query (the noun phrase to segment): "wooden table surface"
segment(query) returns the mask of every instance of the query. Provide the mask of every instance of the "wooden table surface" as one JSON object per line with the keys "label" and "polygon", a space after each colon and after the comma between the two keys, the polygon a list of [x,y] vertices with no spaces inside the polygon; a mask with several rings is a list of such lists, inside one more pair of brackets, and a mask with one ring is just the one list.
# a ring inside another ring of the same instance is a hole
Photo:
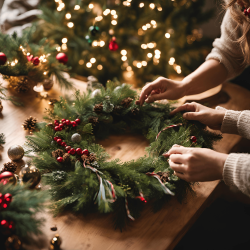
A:
{"label": "wooden table surface", "polygon": [[[206,207],[218,196],[217,192],[219,181],[213,181],[200,183],[196,188],[196,198],[188,194],[187,201],[181,204],[174,198],[157,213],[152,212],[150,206],[146,205],[141,217],[133,222],[122,232],[118,230],[114,230],[110,215],[91,214],[86,217],[80,216],[76,216],[70,213],[54,218],[48,211],[41,215],[46,218],[46,222],[42,230],[45,235],[33,238],[26,249],[39,250],[48,249],[49,241],[55,233],[50,230],[50,227],[56,225],[63,242],[61,248],[65,250],[91,250],[102,249],[106,250],[153,249],[172,249],[184,235]],[[7,156],[7,151],[10,146],[14,144],[24,145],[26,132],[20,126],[28,116],[35,116],[40,122],[44,114],[44,110],[49,107],[48,103],[48,99],[41,99],[34,96],[24,96],[22,99],[25,105],[24,107],[17,107],[9,102],[3,101],[4,108],[0,117],[0,133],[4,133],[6,137],[6,143],[0,152],[0,168],[9,160]],[[140,136],[129,136],[111,136],[107,139],[101,142],[111,157],[111,159],[118,158],[122,161],[126,161],[139,158],[145,154],[144,148],[148,145],[147,140]],[[238,86],[228,83],[224,83],[221,89],[227,93],[228,100],[217,97],[214,104],[222,106],[229,109],[241,110],[250,109],[250,92]],[[224,138],[215,147],[217,151],[228,153],[231,149],[241,138],[235,135],[224,135]],[[186,97],[179,100],[179,105],[186,100],[193,100],[205,98],[210,94],[218,91],[221,87],[198,96]],[[66,91],[60,91],[59,87],[55,86],[49,93],[49,98],[56,98],[60,95],[64,95]],[[86,84],[79,80],[74,79],[73,81],[76,88],[84,91],[86,88]],[[24,164],[26,159],[24,158],[22,162],[18,162],[19,169]]]}

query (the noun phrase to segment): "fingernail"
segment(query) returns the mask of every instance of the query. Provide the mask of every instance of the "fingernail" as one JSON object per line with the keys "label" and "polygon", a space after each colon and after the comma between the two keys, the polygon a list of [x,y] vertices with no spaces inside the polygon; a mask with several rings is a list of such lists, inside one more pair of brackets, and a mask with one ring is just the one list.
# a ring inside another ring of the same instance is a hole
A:
{"label": "fingernail", "polygon": [[164,157],[168,157],[169,155],[168,151],[169,152],[168,150],[167,152],[166,152],[162,154]]}

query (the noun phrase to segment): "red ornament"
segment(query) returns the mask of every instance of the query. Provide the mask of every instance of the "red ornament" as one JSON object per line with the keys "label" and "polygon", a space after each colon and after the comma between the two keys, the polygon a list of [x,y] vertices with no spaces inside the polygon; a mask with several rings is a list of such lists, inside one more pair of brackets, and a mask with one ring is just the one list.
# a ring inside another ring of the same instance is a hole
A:
{"label": "red ornament", "polygon": [[40,62],[40,61],[38,57],[34,57],[33,61],[33,65],[36,66],[38,66]]}
{"label": "red ornament", "polygon": [[80,122],[81,122],[79,118],[78,118],[74,121],[78,124],[80,124]]}
{"label": "red ornament", "polygon": [[54,129],[56,130],[54,131],[60,131],[60,127],[58,126],[57,125]]}
{"label": "red ornament", "polygon": [[117,38],[113,37],[110,42],[109,45],[109,47],[110,51],[114,51],[118,50],[119,47],[116,41],[116,39]]}
{"label": "red ornament", "polygon": [[86,149],[85,148],[82,152],[82,154],[83,154],[87,156],[89,155],[89,151]]}
{"label": "red ornament", "polygon": [[59,157],[58,156],[57,161],[61,163],[62,161],[63,163],[63,157]]}
{"label": "red ornament", "polygon": [[12,195],[10,193],[6,193],[3,198],[4,200],[4,204],[5,202],[8,206],[11,202],[12,200]]}
{"label": "red ornament", "polygon": [[57,136],[55,138],[54,136],[54,141],[56,141],[61,138]]}
{"label": "red ornament", "polygon": [[58,145],[61,145],[62,141],[62,139],[58,139],[57,141]]}
{"label": "red ornament", "polygon": [[55,126],[59,126],[59,121],[57,120],[55,120],[54,123]]}
{"label": "red ornament", "polygon": [[9,225],[8,221],[4,220],[3,219],[0,223],[2,227],[7,228],[9,227]]}
{"label": "red ornament", "polygon": [[70,120],[66,120],[65,122],[68,127],[71,123]]}
{"label": "red ornament", "polygon": [[62,123],[66,121],[66,119],[62,119],[61,121]]}
{"label": "red ornament", "polygon": [[0,206],[3,200],[3,196],[0,192]]}
{"label": "red ornament", "polygon": [[29,55],[28,57],[27,55],[27,58],[29,62],[33,62],[34,56],[33,55]]}
{"label": "red ornament", "polygon": [[4,65],[5,64],[7,60],[7,56],[2,52],[0,52],[0,65]]}
{"label": "red ornament", "polygon": [[81,148],[78,148],[77,147],[76,152],[78,155],[82,155],[82,152]]}
{"label": "red ornament", "polygon": [[62,142],[61,145],[61,146],[66,147],[67,146],[66,142]]}
{"label": "red ornament", "polygon": [[76,151],[74,148],[70,148],[72,149],[69,151],[71,155],[75,155]]}
{"label": "red ornament", "polygon": [[14,223],[15,222],[11,221],[10,220],[8,228],[10,229],[14,229]]}
{"label": "red ornament", "polygon": [[74,121],[71,121],[71,125],[74,127],[78,126],[76,125],[78,124]]}
{"label": "red ornament", "polygon": [[196,143],[197,142],[197,138],[195,136],[191,136],[191,138],[190,138],[193,143]]}
{"label": "red ornament", "polygon": [[9,180],[9,178],[14,176],[14,174],[8,171],[6,171],[1,174],[0,175],[0,182],[4,184],[3,185],[7,184]]}
{"label": "red ornament", "polygon": [[64,53],[59,53],[58,55],[57,53],[56,59],[61,63],[66,64],[68,62],[68,58],[66,54]]}
{"label": "red ornament", "polygon": [[68,153],[71,149],[71,147],[70,146],[66,146],[65,149]]}
{"label": "red ornament", "polygon": [[60,128],[63,128],[64,126],[61,122],[59,125]]}

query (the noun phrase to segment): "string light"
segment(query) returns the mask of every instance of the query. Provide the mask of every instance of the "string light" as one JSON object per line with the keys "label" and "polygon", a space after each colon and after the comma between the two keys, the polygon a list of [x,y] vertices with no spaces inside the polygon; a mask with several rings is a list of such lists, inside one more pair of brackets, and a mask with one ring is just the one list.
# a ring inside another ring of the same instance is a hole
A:
{"label": "string light", "polygon": [[162,11],[162,7],[160,5],[157,9],[158,11]]}
{"label": "string light", "polygon": [[71,28],[75,25],[74,24],[73,22],[69,22],[68,24],[67,22],[67,26],[70,28]]}
{"label": "string light", "polygon": [[132,71],[132,67],[131,66],[127,66],[126,70],[128,71]]}
{"label": "string light", "polygon": [[156,21],[155,20],[151,20],[151,24],[154,25],[156,25]]}
{"label": "string light", "polygon": [[102,70],[103,68],[103,66],[102,65],[98,65],[97,68],[98,70]]}
{"label": "string light", "polygon": [[117,25],[117,21],[116,20],[112,20],[111,23],[113,25]]}
{"label": "string light", "polygon": [[147,66],[147,62],[146,61],[142,61],[142,66],[145,66],[143,67]]}
{"label": "string light", "polygon": [[74,10],[79,10],[80,9],[80,5],[75,5],[74,8]]}
{"label": "string light", "polygon": [[146,25],[147,28],[150,28],[151,26],[148,22]]}
{"label": "string light", "polygon": [[105,11],[104,9],[103,15],[107,16],[111,11],[109,10],[111,9],[106,9]]}
{"label": "string light", "polygon": [[165,36],[168,40],[170,38],[170,34],[168,33],[166,33]]}
{"label": "string light", "polygon": [[91,58],[90,61],[93,65],[96,61],[96,59],[95,58]]}
{"label": "string light", "polygon": [[148,53],[147,56],[148,58],[152,58],[153,54],[152,53]]}
{"label": "string light", "polygon": [[62,43],[66,44],[68,40],[67,38],[63,38],[62,41]]}
{"label": "string light", "polygon": [[148,42],[147,47],[151,49],[155,47],[155,44],[151,42],[152,43],[149,43]]}
{"label": "string light", "polygon": [[145,7],[144,6],[144,3],[140,3],[139,6],[141,8]]}
{"label": "string light", "polygon": [[139,61],[136,66],[138,67],[136,68],[141,68],[142,66],[142,65]]}
{"label": "string light", "polygon": [[155,4],[154,3],[150,3],[149,6],[152,10],[153,9],[155,8]]}
{"label": "string light", "polygon": [[55,49],[59,52],[60,50],[61,52],[61,47],[60,46]]}
{"label": "string light", "polygon": [[146,31],[147,29],[146,25],[143,25],[142,28],[142,30]]}
{"label": "string light", "polygon": [[96,47],[97,45],[98,47],[98,42],[96,40],[92,42],[92,46]]}
{"label": "string light", "polygon": [[102,47],[106,44],[105,43],[104,41],[100,41],[99,45],[100,43],[100,47]]}
{"label": "string light", "polygon": [[115,10],[111,10],[111,15],[116,15],[116,11]]}
{"label": "string light", "polygon": [[62,50],[67,50],[67,45],[66,44],[62,44],[61,48],[62,46]]}
{"label": "string light", "polygon": [[131,4],[129,1],[123,1],[123,5],[129,7]]}
{"label": "string light", "polygon": [[117,19],[118,15],[114,15],[113,18],[116,19]]}
{"label": "string light", "polygon": [[97,21],[100,21],[104,18],[102,16],[98,16],[94,19]]}
{"label": "string light", "polygon": [[84,64],[84,60],[82,59],[80,59],[78,63],[80,64],[78,65],[83,65]]}
{"label": "string light", "polygon": [[66,19],[70,19],[71,18],[71,14],[69,13],[68,13],[65,15]]}
{"label": "string light", "polygon": [[174,64],[175,60],[174,56],[173,58],[172,56],[169,60],[169,64],[172,65]]}
{"label": "string light", "polygon": [[126,61],[127,59],[127,55],[126,57],[125,55],[121,57],[122,62],[123,61]]}
{"label": "string light", "polygon": [[120,54],[121,52],[121,56],[122,54],[123,56],[127,55],[127,51],[125,50],[121,50]]}
{"label": "string light", "polygon": [[147,45],[145,44],[141,44],[141,48],[143,49],[147,49]]}
{"label": "string light", "polygon": [[86,65],[87,68],[91,68],[92,66],[92,65],[89,61]]}
{"label": "string light", "polygon": [[94,8],[94,4],[92,3],[91,3],[88,5],[89,9],[93,9]]}

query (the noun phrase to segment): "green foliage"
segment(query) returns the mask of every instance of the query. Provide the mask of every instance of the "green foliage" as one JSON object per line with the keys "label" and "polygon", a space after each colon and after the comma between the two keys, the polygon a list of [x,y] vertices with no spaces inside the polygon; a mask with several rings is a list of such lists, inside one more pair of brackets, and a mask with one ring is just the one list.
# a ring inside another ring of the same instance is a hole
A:
{"label": "green foliage", "polygon": [[[151,200],[155,211],[160,209],[163,204],[169,200],[170,196],[165,193],[164,186],[173,192],[180,202],[185,198],[188,191],[192,191],[192,183],[188,183],[174,176],[166,158],[161,155],[176,143],[188,147],[211,147],[214,141],[219,140],[221,136],[207,131],[203,125],[197,122],[184,120],[180,114],[170,118],[169,113],[173,108],[168,104],[155,103],[150,105],[146,103],[141,107],[134,104],[137,97],[136,91],[130,89],[128,85],[124,84],[117,86],[112,82],[107,82],[107,89],[102,88],[101,93],[93,97],[90,92],[82,94],[77,90],[73,102],[62,99],[55,106],[54,111],[49,112],[47,118],[49,122],[54,122],[54,119],[65,119],[74,120],[78,117],[81,121],[77,127],[67,126],[61,131],[55,132],[52,128],[45,126],[33,136],[27,136],[27,145],[39,155],[32,160],[35,166],[45,173],[43,179],[47,184],[51,185],[51,195],[55,202],[52,206],[56,214],[65,210],[83,213],[91,212],[97,210],[105,213],[114,211],[115,225],[123,228],[127,219],[125,204],[127,200],[131,216],[138,217],[143,206],[141,200],[137,198],[142,193],[146,200]],[[121,163],[119,159],[107,162],[108,156],[103,148],[95,141],[107,137],[111,134],[120,134],[122,133],[140,133],[147,137],[150,143],[148,150],[148,155],[132,161]],[[52,140],[55,136],[59,136],[69,147],[87,149],[96,155],[96,161],[87,163],[78,155],[70,156],[70,161],[60,163],[52,156],[52,152],[58,148],[65,149]],[[97,113],[93,111],[95,105],[103,103],[108,100],[114,106],[112,111]],[[158,180],[152,176],[146,174],[159,171],[168,172],[169,180],[162,186]],[[71,142],[71,135],[78,132],[83,139],[78,143]],[[97,118],[99,122],[90,124],[88,119],[92,117]],[[197,136],[197,143],[192,143],[190,136]],[[111,182],[114,186],[116,198],[112,196]],[[165,128],[174,124],[180,124],[179,126],[163,130]],[[129,103],[124,104],[124,100],[128,100],[128,96],[133,100]],[[162,131],[157,140],[156,136]]]}
{"label": "green foliage", "polygon": [[[37,213],[43,211],[43,204],[48,197],[48,195],[43,191],[31,191],[25,186],[8,184],[4,185],[0,184],[0,193],[3,195],[10,193],[12,196],[12,200],[8,207],[4,209],[2,208],[0,212],[0,220],[6,220],[14,223],[13,232],[16,235],[20,237],[24,237],[31,234],[41,234],[40,227],[44,224],[44,219],[40,217],[39,219],[36,215]],[[4,236],[3,232],[0,233]]]}
{"label": "green foliage", "polygon": [[[176,67],[177,65],[181,66],[182,75],[187,75],[195,69],[204,61],[204,54],[211,48],[212,40],[202,37],[202,32],[199,28],[201,24],[207,21],[213,16],[214,10],[204,11],[205,0],[194,1],[192,0],[177,0],[173,1],[159,0],[146,0],[142,2],[144,6],[140,7],[141,1],[130,1],[127,7],[124,1],[110,1],[109,5],[106,0],[95,1],[91,0],[82,1],[75,0],[71,1],[64,1],[65,7],[61,9],[57,10],[59,4],[49,1],[45,1],[41,8],[44,14],[40,15],[40,20],[34,23],[36,29],[33,38],[36,42],[43,37],[47,37],[51,43],[62,45],[62,38],[68,38],[66,53],[70,56],[68,64],[72,67],[72,72],[85,76],[92,75],[96,77],[103,83],[110,79],[117,77],[121,81],[126,70],[127,66],[131,66],[136,77],[137,83],[141,85],[159,75],[164,76],[180,73]],[[120,48],[116,51],[109,51],[109,44],[113,35]],[[153,56],[152,58],[147,57],[148,52],[155,54],[154,50],[159,50],[161,53],[159,60]],[[94,24],[99,27],[100,33],[92,35],[89,29]],[[124,63],[121,59],[121,50],[127,50],[127,59]],[[96,62],[89,68],[85,65],[92,58],[96,58]],[[106,42],[104,46],[93,46],[94,41],[98,42],[102,41]],[[137,67],[137,63],[143,61],[147,62],[147,66]],[[117,17],[109,12],[103,12],[107,9],[116,11]],[[175,64],[170,65],[168,60],[172,57],[175,58]],[[70,21],[75,25],[72,29],[67,26]],[[98,21],[94,18],[98,16],[103,16],[102,20]],[[65,18],[67,13],[72,14],[70,19]],[[102,65],[103,69],[98,71],[97,65]],[[81,9],[75,10],[74,5],[79,5]],[[90,9],[88,4],[94,4],[94,8]],[[118,21],[116,25],[111,24],[114,20]],[[84,64],[79,64],[80,59],[84,61]],[[145,32],[142,27],[148,25]],[[155,4],[151,9],[149,5],[153,3]],[[166,38],[165,33],[168,33],[170,37]]]}

